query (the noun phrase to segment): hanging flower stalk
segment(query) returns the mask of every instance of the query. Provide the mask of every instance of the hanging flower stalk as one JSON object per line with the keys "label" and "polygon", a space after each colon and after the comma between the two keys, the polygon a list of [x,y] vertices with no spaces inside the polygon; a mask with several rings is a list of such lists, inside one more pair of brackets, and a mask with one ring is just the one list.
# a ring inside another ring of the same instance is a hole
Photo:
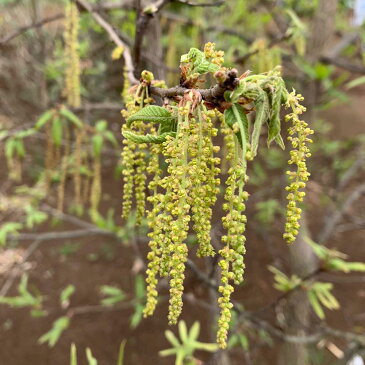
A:
{"label": "hanging flower stalk", "polygon": [[[127,120],[122,129],[126,147],[123,155],[125,167],[124,216],[128,216],[132,206],[132,186],[139,180],[143,170],[144,176],[151,175],[149,186],[151,194],[148,200],[151,204],[147,217],[151,229],[148,258],[147,279],[147,300],[144,316],[152,315],[158,302],[158,277],[168,277],[170,286],[169,323],[174,325],[182,312],[185,270],[189,252],[186,240],[191,228],[196,237],[196,253],[198,257],[218,255],[221,274],[218,303],[221,311],[218,321],[217,341],[221,348],[225,348],[230,323],[232,306],[231,297],[235,286],[242,283],[244,274],[245,236],[246,225],[245,204],[249,196],[245,189],[248,179],[247,170],[258,152],[260,145],[260,137],[266,125],[268,147],[274,141],[283,149],[284,142],[281,136],[281,123],[280,113],[284,106],[293,110],[285,119],[293,123],[289,130],[289,139],[293,148],[289,164],[297,166],[297,170],[289,173],[288,218],[284,238],[289,242],[294,241],[299,225],[300,209],[297,205],[302,201],[304,194],[300,189],[304,188],[309,175],[306,169],[305,159],[310,156],[306,143],[311,141],[308,137],[312,132],[298,116],[305,110],[300,104],[302,96],[288,92],[278,69],[262,74],[252,75],[248,72],[239,77],[236,70],[223,67],[223,51],[215,51],[214,44],[208,42],[203,52],[194,48],[181,57],[181,87],[164,90],[146,81],[146,71],[142,74],[141,83],[127,103],[127,111],[123,112]],[[225,233],[220,247],[213,247],[210,236],[211,232],[212,211],[220,190],[221,156],[228,165],[228,174],[225,186],[222,223]],[[218,83],[210,89],[197,89],[202,74],[213,74]],[[148,149],[150,158],[143,169],[138,169],[138,145]],[[164,106],[148,105],[139,97],[149,95],[148,103],[155,102],[150,96],[155,94],[165,97]],[[225,147],[222,151],[214,145],[215,137],[220,131],[224,137]],[[168,165],[165,174],[160,166],[162,160]],[[137,199],[137,212],[143,208],[138,203]],[[215,124],[219,118],[221,126]],[[219,155],[223,150],[225,155]]]}

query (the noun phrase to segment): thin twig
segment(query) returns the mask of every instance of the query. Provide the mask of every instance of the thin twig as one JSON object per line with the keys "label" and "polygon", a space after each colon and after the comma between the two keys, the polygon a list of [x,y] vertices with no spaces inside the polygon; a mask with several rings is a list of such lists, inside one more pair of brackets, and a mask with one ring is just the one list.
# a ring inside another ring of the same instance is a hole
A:
{"label": "thin twig", "polygon": [[[19,28],[0,39],[0,45],[4,44],[10,41],[23,34],[29,30],[42,27],[43,26],[50,23],[64,18],[64,13],[60,13],[53,15],[40,20],[39,22],[33,23],[19,27]],[[122,1],[117,3],[113,2],[98,5],[91,7],[96,11],[106,11],[118,9],[133,9],[133,4],[125,1]]]}
{"label": "thin twig", "polygon": [[116,236],[113,232],[108,231],[97,228],[90,228],[86,229],[75,230],[55,232],[35,233],[22,233],[13,235],[9,235],[8,239],[11,241],[34,240],[38,240],[42,241],[51,240],[71,239],[89,236],[92,235],[99,235]]}
{"label": "thin twig", "polygon": [[[226,75],[226,79],[223,83],[219,83],[212,87],[207,89],[195,89],[195,91],[200,93],[202,98],[206,101],[213,103],[218,103],[224,100],[223,96],[226,90],[233,90],[239,84],[238,74],[237,70],[231,68]],[[181,86],[177,86],[167,89],[159,88],[151,86],[150,89],[151,94],[160,96],[162,98],[173,98],[177,96],[183,96],[188,89],[188,88]]]}
{"label": "thin twig", "polygon": [[225,1],[207,2],[204,3],[194,2],[187,0],[172,0],[175,2],[194,7],[217,7],[222,5],[226,2]]}
{"label": "thin twig", "polygon": [[122,41],[120,37],[114,29],[112,25],[107,22],[86,0],[76,0],[76,2],[90,13],[95,20],[108,34],[111,40],[118,46],[123,48],[123,56],[125,63],[126,70],[128,77],[129,81],[133,84],[139,83],[138,82],[134,75],[134,68],[133,61],[131,55],[130,50],[126,43]]}
{"label": "thin twig", "polygon": [[175,21],[182,23],[188,26],[194,26],[198,28],[207,32],[218,32],[229,35],[237,37],[243,40],[248,43],[252,43],[254,39],[252,39],[245,34],[241,32],[235,28],[231,28],[220,24],[205,23],[198,20],[198,21],[167,11],[162,11],[160,16],[168,20]]}
{"label": "thin twig", "polygon": [[358,200],[365,192],[365,184],[361,184],[356,188],[353,191],[343,203],[341,203],[341,208],[336,209],[331,215],[326,218],[324,226],[320,233],[318,234],[317,243],[325,243],[331,236],[335,230],[335,227],[338,225],[344,214],[354,202],[358,201]]}
{"label": "thin twig", "polygon": [[63,18],[64,18],[64,14],[60,13],[43,19],[36,23],[32,23],[21,27],[9,34],[0,39],[0,45],[4,44],[14,39],[27,31],[31,29],[39,28],[47,24]]}
{"label": "thin twig", "polygon": [[335,57],[321,56],[320,61],[326,64],[331,64],[348,71],[352,73],[356,73],[358,74],[365,75],[365,68],[364,66],[360,64],[356,64],[349,62],[343,58]]}

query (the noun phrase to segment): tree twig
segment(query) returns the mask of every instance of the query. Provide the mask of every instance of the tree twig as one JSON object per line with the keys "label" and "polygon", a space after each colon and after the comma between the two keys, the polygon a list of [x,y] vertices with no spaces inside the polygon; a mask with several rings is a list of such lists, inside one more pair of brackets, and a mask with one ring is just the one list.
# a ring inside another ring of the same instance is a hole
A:
{"label": "tree twig", "polygon": [[347,209],[362,196],[365,192],[365,184],[361,184],[361,185],[354,189],[352,193],[348,197],[341,205],[341,208],[336,209],[331,215],[326,218],[323,229],[321,231],[318,235],[317,242],[320,243],[324,243],[330,238],[336,227],[342,218]]}
{"label": "tree twig", "polygon": [[[19,28],[0,39],[0,45],[4,44],[12,40],[21,35],[29,30],[42,27],[43,26],[50,23],[64,18],[64,13],[60,13],[53,15],[40,20],[39,22],[33,23],[19,27]],[[117,9],[132,9],[134,4],[123,1],[117,3],[113,2],[92,6],[93,10],[97,11],[101,11],[101,10],[105,11]]]}
{"label": "tree twig", "polygon": [[111,40],[118,46],[123,48],[123,56],[125,63],[126,70],[128,77],[129,81],[133,84],[139,83],[138,82],[134,75],[134,66],[129,47],[127,45],[125,42],[123,42],[111,24],[110,24],[85,0],[76,0],[77,3],[90,13],[95,20],[108,34]]}
{"label": "tree twig", "polygon": [[46,24],[53,22],[60,19],[64,18],[64,14],[60,13],[43,19],[36,23],[32,23],[21,27],[16,30],[13,32],[6,35],[2,38],[0,40],[0,45],[2,45],[10,41],[31,29],[39,28]]}
{"label": "tree twig", "polygon": [[223,5],[226,2],[221,0],[222,1],[208,2],[203,3],[188,1],[190,0],[172,0],[175,2],[195,7],[214,7]]}
{"label": "tree twig", "polygon": [[[232,69],[227,72],[225,82],[219,83],[212,87],[207,89],[195,89],[195,91],[200,93],[203,99],[212,103],[220,103],[223,99],[224,92],[228,90],[233,90],[239,84],[238,73],[236,69]],[[177,86],[167,89],[159,88],[151,86],[150,89],[151,94],[159,96],[162,98],[173,98],[176,96],[183,96],[185,92],[190,89],[183,86]]]}
{"label": "tree twig", "polygon": [[343,69],[344,69],[352,73],[355,73],[365,75],[365,68],[363,65],[351,63],[344,59],[343,58],[335,57],[321,56],[320,61],[326,64],[331,64]]}

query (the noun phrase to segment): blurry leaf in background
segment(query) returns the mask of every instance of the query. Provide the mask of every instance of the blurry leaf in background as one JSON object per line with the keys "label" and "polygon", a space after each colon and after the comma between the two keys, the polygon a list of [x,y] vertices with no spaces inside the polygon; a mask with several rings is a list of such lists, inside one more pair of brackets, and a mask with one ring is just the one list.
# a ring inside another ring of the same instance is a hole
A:
{"label": "blurry leaf in background", "polygon": [[346,261],[347,255],[334,249],[330,249],[322,245],[316,243],[308,237],[305,240],[312,248],[315,254],[322,262],[322,266],[327,270],[345,272],[343,273],[356,272],[365,272],[365,263],[359,262],[350,262]]}
{"label": "blurry leaf in background", "polygon": [[70,365],[77,365],[77,351],[76,346],[73,342],[71,345],[70,352]]}
{"label": "blurry leaf in background", "polygon": [[48,216],[47,214],[37,209],[34,205],[30,204],[27,204],[24,210],[26,214],[25,223],[27,228],[31,229],[35,226],[40,224],[47,220]]}
{"label": "blurry leaf in background", "polygon": [[123,340],[120,345],[118,357],[118,360],[117,365],[123,365],[124,361],[124,357],[126,342],[128,341],[124,340]]}
{"label": "blurry leaf in background", "polygon": [[66,316],[63,316],[54,321],[51,330],[46,333],[40,337],[38,341],[40,344],[47,343],[49,347],[53,347],[57,342],[62,334],[69,326],[70,322],[70,318]]}
{"label": "blurry leaf in background", "polygon": [[103,305],[110,306],[114,305],[126,299],[126,295],[121,289],[111,286],[107,285],[103,285],[100,290],[103,296],[104,294],[105,298],[103,298],[101,302]]}
{"label": "blurry leaf in background", "polygon": [[291,291],[292,290],[300,285],[302,281],[298,276],[294,275],[293,274],[290,278],[278,269],[272,266],[267,267],[274,275],[274,282],[275,280],[274,286],[277,290],[285,292]]}
{"label": "blurry leaf in background", "polygon": [[185,321],[181,320],[178,324],[178,330],[181,343],[172,331],[168,330],[164,332],[167,339],[173,347],[172,348],[160,351],[159,354],[162,357],[170,356],[175,355],[176,357],[175,365],[181,365],[185,364],[185,361],[194,361],[193,355],[196,350],[208,351],[209,352],[214,352],[218,350],[218,345],[214,343],[202,343],[197,340],[199,336],[200,330],[200,324],[196,320],[188,332],[188,330]]}
{"label": "blurry leaf in background", "polygon": [[4,245],[6,243],[8,235],[10,234],[15,235],[19,233],[17,232],[23,228],[23,225],[20,223],[12,222],[8,222],[3,224],[0,226],[0,245]]}
{"label": "blurry leaf in background", "polygon": [[35,309],[39,309],[41,305],[43,299],[41,295],[34,296],[28,289],[28,276],[24,273],[18,286],[18,291],[19,295],[12,297],[0,297],[0,304],[6,304],[12,307],[19,307],[17,308],[26,307],[32,307]]}
{"label": "blurry leaf in background", "polygon": [[145,298],[146,294],[145,283],[143,276],[138,274],[135,279],[135,304],[134,308],[135,308],[133,315],[131,316],[130,323],[131,328],[136,328],[140,323],[143,317],[143,314]]}
{"label": "blurry leaf in background", "polygon": [[86,356],[88,361],[88,365],[97,365],[98,363],[96,359],[94,358],[90,349],[91,348],[87,348],[86,351]]}
{"label": "blurry leaf in background", "polygon": [[362,76],[357,78],[353,80],[352,80],[346,84],[346,89],[350,89],[364,84],[365,82],[365,76]]}
{"label": "blurry leaf in background", "polygon": [[307,293],[309,301],[314,311],[320,319],[325,319],[325,314],[322,306],[328,309],[332,310],[336,310],[340,308],[340,306],[337,300],[331,292],[333,288],[333,284],[331,283],[314,282],[310,287]]}
{"label": "blurry leaf in background", "polygon": [[75,291],[75,286],[70,284],[64,289],[63,289],[60,295],[60,303],[62,308],[66,308],[68,307],[70,302],[69,300],[71,296]]}

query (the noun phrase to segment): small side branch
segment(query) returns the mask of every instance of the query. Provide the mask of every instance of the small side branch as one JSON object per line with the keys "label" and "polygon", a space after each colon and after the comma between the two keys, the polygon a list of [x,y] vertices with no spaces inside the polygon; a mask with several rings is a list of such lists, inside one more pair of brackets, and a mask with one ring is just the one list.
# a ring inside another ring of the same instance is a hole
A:
{"label": "small side branch", "polygon": [[124,49],[123,53],[123,57],[125,62],[126,69],[129,80],[132,84],[136,84],[138,82],[134,75],[134,66],[129,47],[121,40],[117,33],[114,29],[111,24],[110,24],[98,13],[94,9],[91,4],[90,4],[85,0],[75,0],[79,5],[89,12],[98,24],[106,31],[113,42],[118,46]]}
{"label": "small side branch", "polygon": [[[227,72],[225,81],[217,84],[213,87],[206,89],[195,89],[196,92],[199,92],[204,100],[214,104],[218,104],[224,100],[224,95],[225,91],[229,90],[233,90],[239,85],[238,72],[235,68]],[[158,96],[162,98],[173,98],[177,96],[183,96],[185,92],[190,89],[183,86],[176,86],[171,88],[165,89],[152,86],[151,85],[150,90],[151,94]]]}

